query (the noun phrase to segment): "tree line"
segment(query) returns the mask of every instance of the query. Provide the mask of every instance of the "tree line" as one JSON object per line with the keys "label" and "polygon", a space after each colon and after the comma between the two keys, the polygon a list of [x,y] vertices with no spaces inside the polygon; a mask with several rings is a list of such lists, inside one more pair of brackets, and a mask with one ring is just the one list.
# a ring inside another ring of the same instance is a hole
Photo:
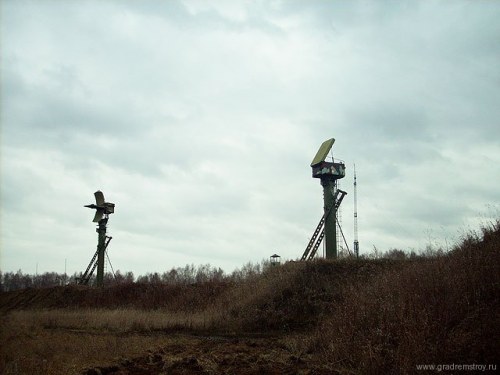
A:
{"label": "tree line", "polygon": [[[227,282],[238,281],[261,274],[269,265],[269,262],[265,261],[256,264],[248,263],[230,273],[225,273],[220,267],[214,267],[209,264],[194,266],[193,264],[182,267],[173,268],[167,271],[161,273],[157,272],[149,273],[135,277],[132,271],[122,272],[118,269],[115,273],[108,272],[104,274],[104,284],[109,286],[114,285],[128,283],[161,284],[191,284],[209,282]],[[63,273],[51,272],[47,272],[39,274],[27,274],[19,270],[16,272],[4,272],[0,271],[0,291],[5,292],[18,290],[28,288],[44,288],[77,284],[82,275],[81,273],[76,273],[69,275]],[[95,274],[90,279],[89,285],[95,284]]]}
{"label": "tree line", "polygon": [[[267,259],[259,263],[253,263],[249,262],[229,273],[225,273],[221,268],[212,266],[208,264],[196,266],[192,264],[181,267],[173,268],[168,271],[149,273],[135,277],[132,271],[122,272],[118,269],[115,273],[108,272],[104,274],[104,285],[114,285],[126,283],[171,284],[191,284],[216,281],[235,282],[259,275],[272,265]],[[0,291],[11,291],[29,288],[42,288],[77,284],[82,275],[80,272],[69,276],[63,273],[49,272],[38,274],[24,274],[20,269],[16,272],[0,272]],[[380,252],[375,246],[371,253],[360,256],[362,258],[369,258],[373,259],[382,258],[398,260],[413,259],[420,257],[429,257],[442,255],[446,253],[440,248],[427,246],[425,250],[417,255],[413,250],[409,253],[398,249],[391,249],[385,252]],[[93,285],[95,281],[95,274],[90,279],[89,285]]]}

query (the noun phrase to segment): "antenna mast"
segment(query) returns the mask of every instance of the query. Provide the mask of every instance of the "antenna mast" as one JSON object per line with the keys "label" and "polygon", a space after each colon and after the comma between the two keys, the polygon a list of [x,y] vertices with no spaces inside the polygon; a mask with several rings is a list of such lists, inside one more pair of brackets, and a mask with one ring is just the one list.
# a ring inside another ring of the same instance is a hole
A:
{"label": "antenna mast", "polygon": [[357,208],[357,183],[355,165],[354,163],[354,253],[356,257],[359,257],[359,250],[358,231]]}

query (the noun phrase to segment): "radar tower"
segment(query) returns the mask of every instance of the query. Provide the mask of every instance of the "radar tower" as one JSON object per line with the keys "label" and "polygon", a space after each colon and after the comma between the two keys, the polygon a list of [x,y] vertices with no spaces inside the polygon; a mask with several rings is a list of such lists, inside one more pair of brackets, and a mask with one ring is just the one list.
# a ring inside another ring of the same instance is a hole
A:
{"label": "radar tower", "polygon": [[101,191],[97,191],[94,193],[96,204],[85,205],[85,207],[97,210],[96,211],[93,221],[99,224],[96,230],[98,234],[98,242],[97,249],[86,270],[79,280],[79,284],[88,284],[92,275],[97,267],[96,286],[103,286],[105,259],[106,250],[112,237],[106,235],[107,225],[109,214],[114,213],[115,204],[113,203],[105,202],[104,196]]}
{"label": "radar tower", "polygon": [[319,178],[323,188],[324,206],[324,213],[309,242],[300,260],[305,260],[312,259],[315,255],[323,238],[325,238],[325,257],[328,259],[337,258],[338,254],[337,249],[337,211],[344,197],[347,193],[337,188],[337,180],[345,177],[345,166],[343,162],[336,162],[332,157],[332,162],[325,161],[336,139],[332,138],[322,143],[311,164],[313,178]]}

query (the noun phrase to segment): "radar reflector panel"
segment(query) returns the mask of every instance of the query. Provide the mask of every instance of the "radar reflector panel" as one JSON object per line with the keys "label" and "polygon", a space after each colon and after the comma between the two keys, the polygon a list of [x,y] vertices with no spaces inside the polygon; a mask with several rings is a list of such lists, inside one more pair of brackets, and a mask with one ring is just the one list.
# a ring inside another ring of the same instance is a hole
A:
{"label": "radar reflector panel", "polygon": [[93,194],[95,195],[96,204],[86,205],[84,206],[89,208],[96,209],[96,212],[94,217],[93,222],[99,222],[106,214],[106,217],[110,214],[114,213],[114,210],[115,204],[107,202],[105,202],[104,196],[102,192],[101,191],[97,191]]}
{"label": "radar reflector panel", "polygon": [[311,167],[312,167],[324,161],[328,155],[336,139],[332,138],[323,142],[313,160],[311,163]]}
{"label": "radar reflector panel", "polygon": [[93,194],[95,195],[96,204],[101,206],[105,204],[105,200],[102,191],[97,191]]}

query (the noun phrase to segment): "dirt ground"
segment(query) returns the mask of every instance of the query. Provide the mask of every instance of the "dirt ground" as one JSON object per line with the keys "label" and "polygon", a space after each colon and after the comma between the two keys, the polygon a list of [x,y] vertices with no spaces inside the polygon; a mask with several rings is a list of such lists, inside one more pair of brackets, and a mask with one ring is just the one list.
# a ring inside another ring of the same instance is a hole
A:
{"label": "dirt ground", "polygon": [[7,375],[27,374],[48,375],[59,374],[114,375],[137,374],[243,374],[332,374],[333,372],[324,367],[309,353],[302,351],[301,336],[280,334],[216,335],[212,333],[189,332],[183,331],[119,332],[106,330],[65,328],[56,325],[25,323],[2,319],[0,358],[0,373]]}
{"label": "dirt ground", "polygon": [[307,355],[299,357],[293,354],[286,344],[286,337],[247,337],[240,338],[234,337],[177,335],[168,339],[165,345],[133,358],[124,359],[115,364],[88,369],[83,373],[89,375],[112,374],[119,375],[132,374],[136,375],[157,374],[267,374],[332,374],[331,370],[314,365]]}

